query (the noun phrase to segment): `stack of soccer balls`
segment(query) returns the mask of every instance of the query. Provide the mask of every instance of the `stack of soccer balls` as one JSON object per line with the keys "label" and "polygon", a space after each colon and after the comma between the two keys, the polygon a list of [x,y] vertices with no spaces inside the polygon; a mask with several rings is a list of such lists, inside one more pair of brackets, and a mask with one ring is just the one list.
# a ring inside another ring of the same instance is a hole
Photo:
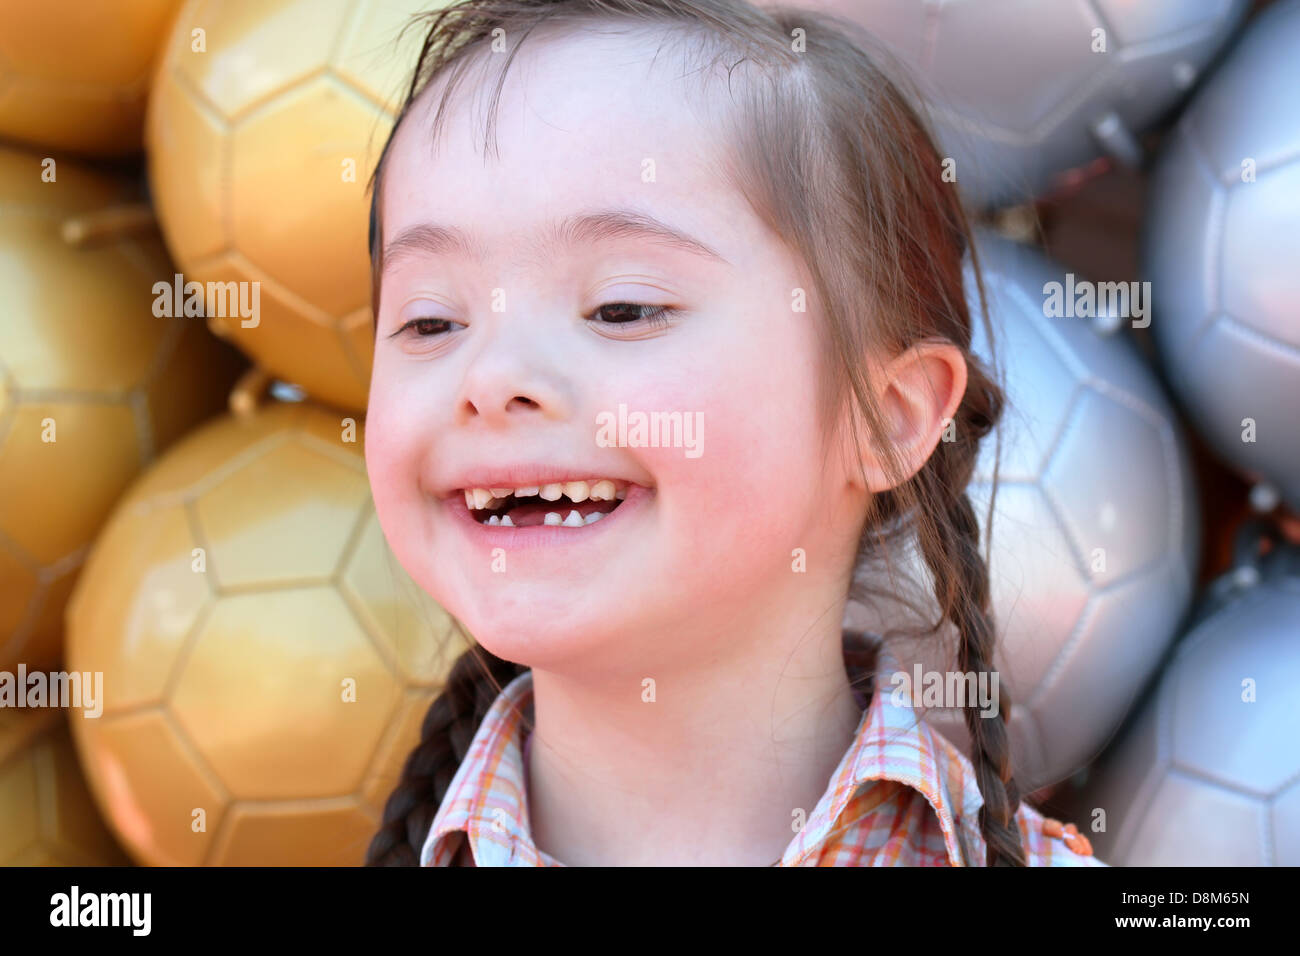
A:
{"label": "stack of soccer balls", "polygon": [[[0,863],[358,864],[427,707],[470,637],[403,574],[376,524],[361,451],[372,344],[366,186],[422,38],[407,19],[438,4],[413,0],[0,1],[0,589]],[[1280,0],[1249,17],[1246,0],[1040,5],[1001,0],[806,0],[871,28],[914,72],[929,101],[955,183],[974,208],[992,213],[1070,184],[1094,160],[1142,164],[1146,133],[1164,128],[1145,213],[1142,285],[1090,283],[1033,248],[981,233],[994,342],[979,329],[975,348],[1004,371],[1011,410],[980,462],[971,495],[981,516],[1000,469],[990,566],[1018,775],[1027,790],[1091,774],[1078,812],[1101,859],[1114,863],[1300,863],[1300,711],[1287,693],[1300,673],[1295,555],[1272,518],[1300,505],[1300,269],[1300,116],[1287,100],[1300,85],[1300,0]],[[1188,428],[1253,486],[1259,522],[1244,526],[1235,566],[1198,595],[1201,531]],[[77,700],[34,700],[19,673],[79,674]],[[878,627],[897,611],[852,605],[849,622]],[[1148,325],[1159,352],[1154,361],[1135,346],[1132,329]],[[960,715],[934,713],[935,724],[965,746]]]}

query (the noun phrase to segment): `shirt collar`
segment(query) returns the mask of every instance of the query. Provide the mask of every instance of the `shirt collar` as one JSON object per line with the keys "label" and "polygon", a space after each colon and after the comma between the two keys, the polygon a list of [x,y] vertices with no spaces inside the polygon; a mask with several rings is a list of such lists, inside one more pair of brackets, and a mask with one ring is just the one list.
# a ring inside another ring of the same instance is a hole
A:
{"label": "shirt collar", "polygon": [[[877,780],[893,781],[919,791],[934,809],[943,833],[949,863],[954,866],[968,866],[970,838],[956,822],[954,807],[962,808],[965,819],[982,803],[979,793],[959,778],[956,795],[951,790],[949,748],[936,743],[932,729],[911,707],[894,702],[889,676],[901,670],[892,654],[881,645],[872,700],[857,729],[854,741],[833,773],[825,793],[782,857],[781,866],[797,866],[816,856],[834,830],[841,813],[863,786]],[[458,834],[466,834],[478,866],[561,866],[535,847],[530,833],[523,752],[525,715],[531,717],[532,675],[528,670],[507,684],[488,711],[436,814],[421,853],[421,865],[447,865],[459,847]]]}

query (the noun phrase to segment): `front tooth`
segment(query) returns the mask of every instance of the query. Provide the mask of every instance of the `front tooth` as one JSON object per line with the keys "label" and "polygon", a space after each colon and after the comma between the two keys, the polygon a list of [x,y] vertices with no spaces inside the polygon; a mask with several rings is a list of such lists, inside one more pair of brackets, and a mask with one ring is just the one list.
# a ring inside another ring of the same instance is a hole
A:
{"label": "front tooth", "polygon": [[585,517],[584,524],[588,524],[594,523],[604,517],[605,513],[601,512],[592,512]]}
{"label": "front tooth", "polygon": [[564,485],[565,494],[575,503],[579,503],[588,499],[589,495],[589,484],[585,481],[571,481]]}
{"label": "front tooth", "polygon": [[491,492],[486,489],[479,488],[475,488],[473,492],[475,499],[475,509],[483,509],[492,498]]}
{"label": "front tooth", "polygon": [[562,523],[564,526],[575,527],[583,526],[584,523],[582,517],[577,510],[571,510],[568,515]]}
{"label": "front tooth", "polygon": [[464,494],[467,509],[474,509],[476,506],[476,502],[474,494],[471,489],[465,489]]}
{"label": "front tooth", "polygon": [[509,514],[501,516],[500,523],[501,526],[509,526],[513,528],[514,524]]}
{"label": "front tooth", "polygon": [[494,488],[496,487],[490,489],[493,496],[497,498],[504,498],[509,497],[513,490],[509,488]]}
{"label": "front tooth", "polygon": [[564,486],[559,483],[552,483],[542,486],[539,491],[539,494],[542,499],[549,501],[555,501],[564,494]]}
{"label": "front tooth", "polygon": [[515,494],[518,496],[534,496],[538,494],[539,490],[539,486],[530,486],[515,489]]}
{"label": "front tooth", "polygon": [[547,512],[544,518],[544,525],[558,525],[562,524],[561,516],[555,512]]}
{"label": "front tooth", "polygon": [[501,524],[499,516],[495,515],[491,515],[487,520],[486,524],[491,525],[497,525]]}
{"label": "front tooth", "polygon": [[591,500],[613,500],[615,493],[615,487],[612,481],[605,479],[596,481],[591,487],[590,496]]}

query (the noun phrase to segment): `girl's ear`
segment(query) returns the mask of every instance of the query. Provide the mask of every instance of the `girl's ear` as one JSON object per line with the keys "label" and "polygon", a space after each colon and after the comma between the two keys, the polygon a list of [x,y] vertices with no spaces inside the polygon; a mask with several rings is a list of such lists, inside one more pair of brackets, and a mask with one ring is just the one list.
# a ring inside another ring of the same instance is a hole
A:
{"label": "girl's ear", "polygon": [[[964,355],[958,347],[948,342],[926,341],[913,346],[884,365],[875,364],[868,379],[876,385],[874,398],[884,418],[884,425],[906,480],[922,468],[941,440],[954,440],[956,426],[952,419],[965,393],[968,374]],[[858,438],[862,453],[862,467],[867,481],[866,490],[876,493],[890,489],[898,483],[886,472],[884,455],[878,453],[873,440],[864,427]],[[862,472],[855,472],[853,482],[860,485]]]}

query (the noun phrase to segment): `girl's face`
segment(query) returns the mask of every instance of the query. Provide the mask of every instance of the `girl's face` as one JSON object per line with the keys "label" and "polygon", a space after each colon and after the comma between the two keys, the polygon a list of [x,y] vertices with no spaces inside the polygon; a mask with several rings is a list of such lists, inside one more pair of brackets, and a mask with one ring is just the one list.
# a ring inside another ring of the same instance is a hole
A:
{"label": "girl's face", "polygon": [[[812,289],[802,265],[719,179],[720,144],[697,78],[679,79],[667,54],[651,69],[658,38],[586,36],[526,44],[503,89],[498,116],[499,156],[484,158],[479,111],[464,109],[474,71],[448,114],[437,153],[430,147],[431,95],[416,104],[392,144],[382,187],[384,264],[365,452],[378,516],[393,551],[412,577],[494,654],[533,666],[559,670],[568,662],[624,668],[720,653],[699,643],[771,622],[772,608],[788,608],[794,595],[819,611],[842,596],[866,501],[839,459],[823,465],[816,411],[817,342],[814,312],[794,310],[795,291]],[[522,489],[605,478],[627,497],[579,503],[533,499],[515,510],[509,526],[484,524],[466,503],[465,489]],[[572,510],[606,516],[578,526],[540,524],[549,510],[566,519]],[[682,428],[635,430],[638,419],[674,415]]]}

